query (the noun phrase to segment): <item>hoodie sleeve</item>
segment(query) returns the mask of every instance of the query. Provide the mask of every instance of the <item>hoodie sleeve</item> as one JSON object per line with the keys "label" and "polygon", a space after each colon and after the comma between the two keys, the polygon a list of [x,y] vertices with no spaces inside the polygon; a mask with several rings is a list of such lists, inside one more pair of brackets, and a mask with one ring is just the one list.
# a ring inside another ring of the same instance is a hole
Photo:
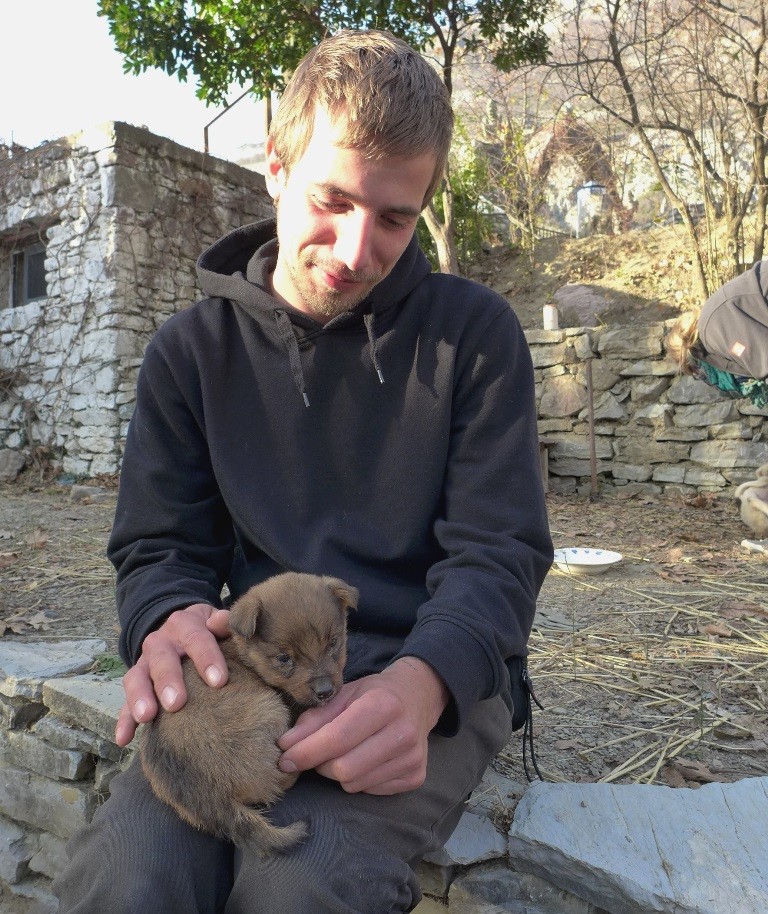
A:
{"label": "hoodie sleeve", "polygon": [[463,347],[457,367],[443,511],[433,528],[446,557],[431,568],[427,581],[430,598],[419,610],[417,622],[399,654],[416,656],[430,664],[446,683],[453,699],[437,728],[445,735],[453,735],[476,702],[497,695],[506,684],[506,660],[525,654],[539,590],[551,565],[553,555],[540,472],[532,363],[529,350],[516,316],[507,306],[487,327],[480,338]]}
{"label": "hoodie sleeve", "polygon": [[164,326],[147,349],[138,380],[136,406],[129,426],[114,524],[107,552],[117,571],[116,598],[121,625],[120,654],[129,665],[137,661],[145,636],[173,611],[199,602],[221,606],[221,587],[231,564],[233,545],[231,523],[215,482],[205,441],[204,419],[199,392],[199,372],[193,365],[184,378],[172,369],[169,353],[183,348],[172,319]]}

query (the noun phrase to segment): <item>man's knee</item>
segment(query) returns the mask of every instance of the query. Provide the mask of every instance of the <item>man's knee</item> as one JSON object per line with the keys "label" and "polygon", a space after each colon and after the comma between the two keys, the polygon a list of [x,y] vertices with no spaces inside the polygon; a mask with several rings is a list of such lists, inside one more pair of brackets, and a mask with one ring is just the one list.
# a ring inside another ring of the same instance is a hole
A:
{"label": "man's knee", "polygon": [[311,835],[305,842],[287,853],[265,856],[236,852],[234,887],[226,913],[237,914],[271,909],[269,903],[279,902],[279,909],[298,914],[380,914],[409,911],[420,899],[418,884],[411,867],[376,834],[375,823],[356,812],[346,818],[337,808],[326,814],[314,810],[310,823]]}
{"label": "man's knee", "polygon": [[92,822],[70,840],[67,847],[69,863],[54,884],[54,891],[60,901],[60,914],[105,914],[144,914],[148,911],[162,911],[166,914],[222,911],[232,881],[232,852],[229,846],[199,832],[183,823],[174,812],[152,796],[137,764],[128,771],[113,782],[113,796],[96,813]]}

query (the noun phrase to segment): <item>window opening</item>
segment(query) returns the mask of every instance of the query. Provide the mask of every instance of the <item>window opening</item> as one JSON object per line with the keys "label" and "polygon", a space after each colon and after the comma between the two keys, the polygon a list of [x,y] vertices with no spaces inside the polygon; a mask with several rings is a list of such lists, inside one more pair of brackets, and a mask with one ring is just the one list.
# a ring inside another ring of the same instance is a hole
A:
{"label": "window opening", "polygon": [[46,249],[44,244],[38,242],[14,253],[12,263],[12,307],[18,307],[30,302],[47,297],[47,288],[45,268]]}

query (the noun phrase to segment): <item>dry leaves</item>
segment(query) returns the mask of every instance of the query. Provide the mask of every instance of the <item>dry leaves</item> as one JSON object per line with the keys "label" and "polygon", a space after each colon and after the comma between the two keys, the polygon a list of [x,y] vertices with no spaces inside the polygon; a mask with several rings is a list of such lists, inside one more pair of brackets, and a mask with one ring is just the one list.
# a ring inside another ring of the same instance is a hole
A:
{"label": "dry leaves", "polygon": [[699,633],[717,637],[729,638],[734,636],[736,632],[723,623],[716,622],[703,625],[698,628]]}
{"label": "dry leaves", "polygon": [[38,525],[24,540],[27,545],[37,549],[42,549],[46,547],[49,538],[48,534],[42,526]]}
{"label": "dry leaves", "polygon": [[21,612],[9,617],[0,620],[0,637],[10,633],[24,635],[33,632],[47,631],[50,627],[50,623],[57,620],[50,615],[48,611],[41,610],[34,612]]}
{"label": "dry leaves", "polygon": [[754,602],[732,600],[722,603],[718,609],[718,614],[727,619],[740,619],[757,616],[768,617],[768,609]]}
{"label": "dry leaves", "polygon": [[669,787],[682,788],[698,787],[706,783],[713,783],[722,782],[724,779],[715,774],[704,764],[694,760],[683,758],[677,758],[663,767],[661,772],[663,779]]}

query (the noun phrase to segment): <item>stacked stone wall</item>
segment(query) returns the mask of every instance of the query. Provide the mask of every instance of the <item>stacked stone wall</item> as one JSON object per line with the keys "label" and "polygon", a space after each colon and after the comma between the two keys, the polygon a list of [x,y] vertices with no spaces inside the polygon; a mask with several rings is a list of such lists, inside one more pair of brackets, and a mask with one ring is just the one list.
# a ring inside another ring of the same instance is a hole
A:
{"label": "stacked stone wall", "polygon": [[50,887],[65,863],[65,843],[91,816],[108,795],[110,779],[130,760],[130,754],[113,743],[114,724],[123,696],[121,682],[90,672],[105,644],[97,639],[71,642],[0,643],[0,910],[9,914],[51,914],[58,909]]}
{"label": "stacked stone wall", "polygon": [[[758,409],[745,399],[728,399],[713,388],[690,377],[678,375],[664,348],[668,322],[648,325],[526,332],[535,368],[540,439],[548,444],[549,489],[563,493],[591,490],[593,458],[598,487],[627,487],[634,491],[720,492],[754,476],[754,469],[768,461],[768,411]],[[590,443],[590,406],[588,362],[591,366],[594,452]]]}
{"label": "stacked stone wall", "polygon": [[[28,459],[47,454],[60,455],[64,471],[79,478],[118,471],[141,356],[154,331],[173,313],[199,299],[194,262],[201,251],[227,231],[273,213],[262,175],[193,151],[127,124],[111,123],[21,155],[4,168],[0,190],[0,273],[4,277],[0,302],[0,449],[24,452]],[[22,245],[38,238],[45,239],[48,298],[11,308],[8,281],[13,254]]]}

